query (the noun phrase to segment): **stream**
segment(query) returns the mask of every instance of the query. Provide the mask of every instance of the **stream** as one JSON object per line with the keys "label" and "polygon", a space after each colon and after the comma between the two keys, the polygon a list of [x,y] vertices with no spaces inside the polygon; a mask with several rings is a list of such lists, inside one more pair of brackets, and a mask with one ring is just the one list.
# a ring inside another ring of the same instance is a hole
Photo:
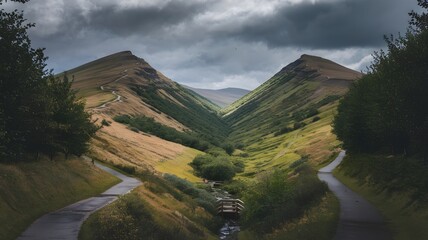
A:
{"label": "stream", "polygon": [[[223,217],[225,221],[222,227],[220,228],[219,233],[219,239],[224,240],[237,240],[240,229],[239,219],[233,219],[225,217]],[[215,188],[213,187],[211,192],[217,200],[234,198],[233,197],[233,196],[226,191],[223,190],[219,188]]]}

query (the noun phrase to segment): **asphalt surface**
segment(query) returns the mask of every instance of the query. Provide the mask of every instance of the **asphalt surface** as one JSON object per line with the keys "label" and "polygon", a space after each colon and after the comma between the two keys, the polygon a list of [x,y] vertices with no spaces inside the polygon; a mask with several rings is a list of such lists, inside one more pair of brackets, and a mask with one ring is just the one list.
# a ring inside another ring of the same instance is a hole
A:
{"label": "asphalt surface", "polygon": [[118,196],[123,195],[129,192],[142,183],[138,180],[124,175],[116,171],[102,165],[96,163],[96,166],[113,175],[121,179],[122,182],[112,187],[100,195],[96,197],[89,198],[78,202],[59,210],[45,215],[36,220],[33,224],[22,233],[18,240],[66,240],[77,240],[81,226],[85,219],[89,217],[90,214],[112,202],[118,199]]}
{"label": "asphalt surface", "polygon": [[388,240],[392,239],[392,235],[379,211],[371,204],[359,195],[344,185],[333,176],[332,172],[342,161],[345,155],[345,151],[342,151],[336,159],[327,166],[319,170],[318,176],[320,180],[325,181],[330,189],[337,197],[340,203],[340,217],[336,234],[334,240]]}

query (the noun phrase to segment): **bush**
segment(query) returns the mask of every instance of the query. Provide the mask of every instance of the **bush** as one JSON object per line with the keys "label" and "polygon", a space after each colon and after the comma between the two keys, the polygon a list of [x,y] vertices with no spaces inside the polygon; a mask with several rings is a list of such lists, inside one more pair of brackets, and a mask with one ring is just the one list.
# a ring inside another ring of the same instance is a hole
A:
{"label": "bush", "polygon": [[245,227],[254,229],[262,234],[269,232],[273,229],[286,222],[292,220],[301,216],[305,210],[315,203],[320,201],[322,197],[328,189],[326,185],[317,178],[314,171],[307,165],[303,164],[300,168],[300,173],[297,178],[290,180],[287,172],[280,171],[276,171],[267,175],[244,194],[244,200],[246,204],[246,209],[243,214],[242,222]]}
{"label": "bush", "polygon": [[207,190],[197,188],[191,183],[174,175],[170,174],[164,174],[164,178],[169,182],[175,187],[184,193],[190,196],[195,200],[198,205],[202,207],[209,212],[213,214],[216,214],[216,200],[214,196],[206,191]]}
{"label": "bush", "polygon": [[114,121],[124,124],[129,124],[131,120],[131,117],[128,115],[118,115],[119,116],[115,116],[113,119]]}
{"label": "bush", "polygon": [[282,128],[277,132],[273,135],[275,136],[277,136],[293,131],[293,129],[288,127],[284,127]]}
{"label": "bush", "polygon": [[136,170],[137,169],[133,166],[125,165],[119,164],[121,165],[115,165],[115,167],[123,171],[124,172],[133,175],[131,174],[135,174]]}
{"label": "bush", "polygon": [[223,156],[214,156],[208,154],[204,155],[198,155],[190,164],[195,171],[198,176],[211,180],[218,181],[227,181],[232,179],[237,171],[243,171],[243,165],[242,161],[237,160],[231,161],[229,157]]}
{"label": "bush", "polygon": [[87,222],[92,232],[82,231],[89,235],[83,236],[79,236],[79,239],[82,238],[98,240],[123,239],[132,240],[143,239],[189,239],[183,231],[180,231],[174,227],[166,227],[157,223],[147,207],[143,199],[139,198],[137,194],[131,193],[119,198],[120,199],[91,216]]}
{"label": "bush", "polygon": [[110,126],[110,124],[107,120],[103,119],[101,123],[103,126]]}
{"label": "bush", "polygon": [[130,117],[129,115],[121,115],[114,117],[114,120],[120,123],[127,124],[129,128],[133,131],[137,132],[141,131],[149,133],[166,140],[174,142],[203,151],[207,150],[210,146],[208,142],[198,139],[201,138],[193,133],[187,133],[180,132],[172,128],[163,125],[154,121],[154,119],[143,116]]}
{"label": "bush", "polygon": [[225,150],[228,155],[232,155],[234,151],[235,150],[233,145],[231,144],[226,144],[221,147]]}
{"label": "bush", "polygon": [[215,161],[203,166],[201,173],[201,176],[207,179],[213,180],[216,181],[227,181],[232,179],[235,175],[235,169],[233,165],[227,162],[217,161]]}
{"label": "bush", "polygon": [[320,120],[321,118],[319,116],[315,116],[312,120],[312,122],[315,122]]}
{"label": "bush", "polygon": [[238,149],[243,150],[245,148],[245,144],[241,142],[239,142],[235,144],[235,148]]}
{"label": "bush", "polygon": [[138,133],[139,133],[139,129],[135,127],[129,127],[130,130],[135,132]]}
{"label": "bush", "polygon": [[295,124],[294,122],[293,129],[296,130],[305,126],[307,125],[303,122],[296,122]]}

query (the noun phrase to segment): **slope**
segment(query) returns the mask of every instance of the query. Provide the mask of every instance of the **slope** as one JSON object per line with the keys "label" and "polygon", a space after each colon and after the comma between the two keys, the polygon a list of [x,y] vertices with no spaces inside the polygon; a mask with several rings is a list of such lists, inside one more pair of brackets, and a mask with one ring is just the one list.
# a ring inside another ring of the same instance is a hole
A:
{"label": "slope", "polygon": [[224,137],[226,126],[215,113],[213,104],[205,100],[196,94],[188,91],[153,68],[144,60],[133,55],[130,51],[125,51],[110,55],[99,59],[68,71],[68,75],[73,76],[74,80],[73,87],[78,91],[80,96],[85,98],[87,103],[88,108],[98,111],[102,110],[112,116],[120,114],[127,114],[136,115],[141,114],[152,118],[156,121],[166,126],[174,128],[180,131],[189,130],[200,133],[213,133],[215,135]]}
{"label": "slope", "polygon": [[250,92],[249,90],[237,88],[227,88],[214,90],[210,89],[206,89],[194,88],[186,86],[185,87],[206,98],[217,105],[223,108],[226,107],[239,99]]}
{"label": "slope", "polygon": [[0,213],[0,239],[16,239],[22,231],[32,223],[32,222],[46,213],[53,211],[75,202],[101,193],[111,186],[121,181],[113,176],[95,167],[90,163],[81,159],[75,158],[71,158],[67,160],[56,158],[55,162],[44,158],[37,162],[25,162],[14,164],[0,163]]}
{"label": "slope", "polygon": [[308,161],[313,165],[319,165],[326,159],[331,157],[339,143],[331,131],[331,121],[339,100],[355,79],[359,78],[361,74],[328,60],[319,57],[303,55],[298,60],[288,65],[259,87],[223,110],[224,117],[233,129],[230,135],[230,140],[246,147],[245,151],[249,156],[247,160],[247,169],[245,175],[250,176],[256,173],[264,171],[273,167],[286,167],[296,160]]}
{"label": "slope", "polygon": [[[164,125],[169,132],[176,130],[193,136],[196,142],[200,139],[213,143],[220,144],[227,134],[228,127],[217,114],[212,103],[197,94],[182,87],[151,67],[146,61],[133,55],[128,50],[107,56],[68,71],[67,75],[73,77],[73,88],[77,90],[79,95],[86,100],[88,110],[94,113],[93,117],[99,123],[103,120],[110,123],[101,129],[93,140],[91,150],[91,156],[95,158],[118,166],[141,167],[152,170],[158,169],[164,172],[168,169],[178,176],[194,181],[199,180],[190,173],[191,168],[186,164],[201,152],[181,145],[180,139],[173,140],[177,143],[167,141],[152,134],[142,133],[137,130],[115,122],[113,118],[120,115],[139,116],[153,118],[155,122]],[[171,168],[177,165],[181,167]]]}

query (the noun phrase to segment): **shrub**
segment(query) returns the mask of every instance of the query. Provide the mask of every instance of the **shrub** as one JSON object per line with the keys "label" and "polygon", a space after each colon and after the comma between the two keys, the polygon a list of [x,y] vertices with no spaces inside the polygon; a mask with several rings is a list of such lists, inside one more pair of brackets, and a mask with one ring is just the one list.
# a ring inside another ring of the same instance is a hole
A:
{"label": "shrub", "polygon": [[214,156],[207,154],[205,155],[198,155],[190,164],[193,168],[198,176],[211,180],[218,181],[227,181],[232,179],[237,171],[243,171],[243,163],[234,159],[235,163],[233,163],[228,157],[222,156]]}
{"label": "shrub", "polygon": [[131,117],[128,115],[117,115],[119,116],[115,116],[113,119],[114,121],[125,124],[129,124],[131,120]]}
{"label": "shrub", "polygon": [[138,133],[139,133],[139,129],[135,127],[129,127],[130,130],[135,132]]}
{"label": "shrub", "polygon": [[114,117],[114,120],[120,123],[127,124],[130,129],[136,132],[142,131],[149,133],[166,140],[175,142],[190,147],[203,151],[207,150],[210,146],[208,142],[199,139],[200,137],[199,135],[195,135],[195,133],[181,132],[178,131],[173,128],[168,127],[154,121],[154,119],[143,116],[130,117],[129,115],[121,115]]}
{"label": "shrub", "polygon": [[232,153],[233,153],[235,149],[233,145],[231,144],[226,144],[221,147],[225,150],[228,155],[232,155]]}
{"label": "shrub", "polygon": [[209,212],[213,214],[216,214],[216,200],[214,196],[205,190],[204,189],[200,189],[196,187],[191,183],[174,175],[170,174],[164,174],[164,178],[169,182],[175,187],[184,193],[194,198],[197,204],[202,207]]}
{"label": "shrub", "polygon": [[201,175],[205,178],[216,181],[227,181],[232,179],[235,175],[235,171],[234,167],[230,163],[218,161],[215,161],[203,166],[201,173]]}
{"label": "shrub", "polygon": [[110,124],[107,120],[103,119],[101,123],[103,126],[110,126]]}
{"label": "shrub", "polygon": [[293,131],[293,129],[288,127],[284,127],[282,128],[277,132],[273,135],[275,136],[277,136]]}
{"label": "shrub", "polygon": [[312,122],[315,122],[320,120],[321,118],[319,116],[315,116],[312,120]]}
{"label": "shrub", "polygon": [[87,223],[92,231],[89,236],[84,237],[88,239],[100,240],[121,239],[135,240],[144,238],[145,239],[189,239],[184,232],[177,229],[178,227],[172,227],[168,228],[157,223],[147,207],[143,199],[139,198],[137,194],[132,193],[124,196],[112,204],[91,216]]}
{"label": "shrub", "polygon": [[290,180],[287,172],[280,171],[276,171],[267,175],[251,188],[244,193],[244,200],[246,204],[246,209],[243,214],[243,223],[245,227],[254,229],[262,234],[268,232],[286,222],[301,216],[305,210],[315,203],[319,201],[328,189],[326,185],[317,178],[313,170],[308,165],[304,164],[299,169],[300,173],[296,178]]}

